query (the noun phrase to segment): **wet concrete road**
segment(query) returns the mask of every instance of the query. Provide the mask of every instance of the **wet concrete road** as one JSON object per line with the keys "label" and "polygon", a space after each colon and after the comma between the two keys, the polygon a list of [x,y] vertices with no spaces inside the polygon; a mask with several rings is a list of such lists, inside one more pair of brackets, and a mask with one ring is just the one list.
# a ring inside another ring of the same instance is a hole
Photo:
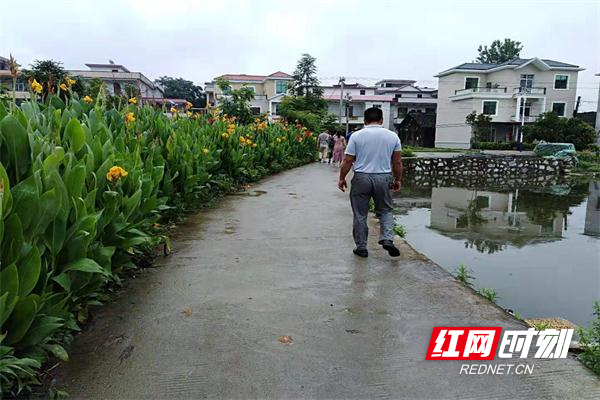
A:
{"label": "wet concrete road", "polygon": [[[361,260],[352,254],[351,213],[347,195],[336,190],[336,169],[325,165],[313,164],[269,178],[252,188],[249,195],[226,197],[218,208],[195,215],[179,228],[173,243],[174,255],[157,260],[157,267],[142,272],[114,302],[100,309],[88,330],[76,339],[71,360],[58,370],[57,379],[74,398],[162,399],[167,398],[411,398],[600,398],[600,381],[574,359],[537,361],[533,375],[477,376],[459,375],[461,361],[423,361],[433,326],[498,326],[523,330],[523,325],[451,279],[445,271],[402,244],[403,257],[391,259],[376,244],[376,237],[371,237],[370,258]],[[281,344],[277,337],[291,335],[293,344]]]}

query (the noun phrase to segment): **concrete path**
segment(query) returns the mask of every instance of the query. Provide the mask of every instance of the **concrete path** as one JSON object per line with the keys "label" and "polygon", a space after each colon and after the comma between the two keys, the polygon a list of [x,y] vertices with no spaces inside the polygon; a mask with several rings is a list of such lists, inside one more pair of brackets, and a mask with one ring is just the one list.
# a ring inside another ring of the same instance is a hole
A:
{"label": "concrete path", "polygon": [[[520,330],[524,326],[455,281],[446,272],[402,243],[403,256],[392,260],[376,244],[376,237],[371,237],[370,258],[361,260],[352,254],[351,213],[347,196],[336,189],[336,167],[314,164],[271,177],[252,188],[249,195],[227,196],[218,208],[197,214],[180,227],[173,244],[175,252],[133,280],[114,302],[100,309],[88,330],[76,339],[71,360],[57,371],[58,385],[64,385],[73,398],[176,399],[193,398],[489,398],[600,399],[600,381],[574,359],[535,362],[534,375],[474,376],[459,375],[461,361],[423,361],[433,326],[501,326]],[[277,340],[282,335],[292,336],[293,344],[282,344]]]}

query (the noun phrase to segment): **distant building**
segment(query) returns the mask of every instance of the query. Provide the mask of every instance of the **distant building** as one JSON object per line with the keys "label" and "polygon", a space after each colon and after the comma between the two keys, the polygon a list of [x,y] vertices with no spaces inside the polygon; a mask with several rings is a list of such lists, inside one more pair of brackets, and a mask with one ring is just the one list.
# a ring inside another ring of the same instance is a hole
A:
{"label": "distant building", "polygon": [[512,141],[517,139],[523,124],[534,122],[541,113],[552,111],[563,118],[571,116],[575,107],[578,72],[584,69],[576,65],[545,59],[534,58],[526,59],[517,58],[504,63],[497,64],[465,63],[441,72],[435,76],[439,78],[436,132],[436,147],[461,148],[470,148],[471,126],[465,122],[466,116],[473,111],[489,115],[492,119],[489,141]]}
{"label": "distant building", "polygon": [[20,77],[17,79],[15,87],[13,89],[13,80],[10,72],[9,63],[9,59],[0,56],[0,93],[6,91],[6,95],[10,96],[12,98],[14,90],[15,99],[18,101],[21,101],[25,99],[29,99],[30,95],[29,90],[28,92],[27,82]]}
{"label": "distant building", "polygon": [[400,138],[403,145],[422,147],[434,147],[435,141],[435,132],[436,114],[428,112],[410,112],[405,116],[397,127]]}
{"label": "distant building", "polygon": [[207,100],[213,106],[218,105],[219,101],[230,95],[228,90],[223,92],[216,83],[219,78],[229,81],[231,90],[239,89],[243,87],[248,87],[254,91],[254,99],[249,103],[252,110],[256,115],[266,113],[270,119],[279,119],[278,106],[280,102],[287,93],[291,82],[293,80],[292,76],[284,72],[278,71],[268,75],[225,74],[215,78],[210,82],[205,82],[205,91],[208,97]]}
{"label": "distant building", "polygon": [[324,97],[328,102],[328,111],[336,115],[340,115],[340,97],[343,100],[341,123],[345,124],[348,119],[349,130],[361,129],[364,125],[363,116],[365,109],[372,107],[382,108],[385,127],[399,133],[399,127],[405,116],[412,112],[435,114],[437,101],[437,89],[431,88],[422,88],[415,85],[415,80],[387,79],[376,82],[374,86],[368,86],[358,83],[351,83],[345,84],[342,94],[340,84],[322,87],[324,91]]}
{"label": "distant building", "polygon": [[[597,131],[597,141],[600,145],[600,83],[599,85],[598,98],[596,116],[596,120],[595,127]],[[600,73],[599,73],[595,75],[600,77]]]}
{"label": "distant building", "polygon": [[109,94],[118,96],[125,95],[125,90],[128,84],[135,87],[142,101],[151,101],[155,99],[161,99],[165,96],[162,88],[140,72],[132,72],[124,66],[119,64],[114,64],[112,61],[107,64],[97,64],[93,63],[85,64],[90,70],[69,70],[68,73],[75,77],[79,77],[85,80],[91,80],[95,78],[101,79],[105,84]]}

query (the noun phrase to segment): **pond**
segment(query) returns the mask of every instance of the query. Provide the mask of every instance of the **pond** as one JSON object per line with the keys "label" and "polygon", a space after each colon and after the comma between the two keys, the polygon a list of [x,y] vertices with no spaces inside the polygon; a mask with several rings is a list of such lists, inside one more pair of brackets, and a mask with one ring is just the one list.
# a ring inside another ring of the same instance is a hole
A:
{"label": "pond", "polygon": [[418,186],[409,180],[396,200],[396,219],[407,231],[406,239],[414,248],[454,274],[458,266],[463,264],[470,269],[475,289],[494,288],[498,295],[497,303],[504,308],[513,310],[525,318],[540,318],[561,317],[579,325],[588,325],[592,318],[592,303],[600,298],[600,182],[579,179],[566,181],[541,187],[521,182],[516,186],[495,187],[488,185],[463,187],[448,182],[428,187]]}

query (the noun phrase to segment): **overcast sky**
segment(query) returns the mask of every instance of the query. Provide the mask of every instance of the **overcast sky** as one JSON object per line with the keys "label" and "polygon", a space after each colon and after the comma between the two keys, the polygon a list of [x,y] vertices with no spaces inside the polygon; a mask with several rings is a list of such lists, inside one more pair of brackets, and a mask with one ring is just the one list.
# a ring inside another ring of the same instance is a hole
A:
{"label": "overcast sky", "polygon": [[579,65],[587,69],[579,74],[579,94],[583,96],[582,110],[596,109],[600,68],[600,0],[523,1],[410,1],[346,0],[211,1],[177,0],[28,1],[0,0],[0,56],[12,53],[23,66],[28,66],[35,58],[61,60],[67,69],[84,69],[84,63],[114,61],[154,79],[163,75],[186,78],[200,84],[224,73],[268,74],[277,70],[292,72],[299,55],[306,52],[316,57],[319,77],[327,84],[344,74],[348,80],[368,83],[381,78],[417,79],[421,86],[437,87],[435,74],[445,69],[476,58],[478,45],[509,37],[525,44],[521,56],[547,58]]}

